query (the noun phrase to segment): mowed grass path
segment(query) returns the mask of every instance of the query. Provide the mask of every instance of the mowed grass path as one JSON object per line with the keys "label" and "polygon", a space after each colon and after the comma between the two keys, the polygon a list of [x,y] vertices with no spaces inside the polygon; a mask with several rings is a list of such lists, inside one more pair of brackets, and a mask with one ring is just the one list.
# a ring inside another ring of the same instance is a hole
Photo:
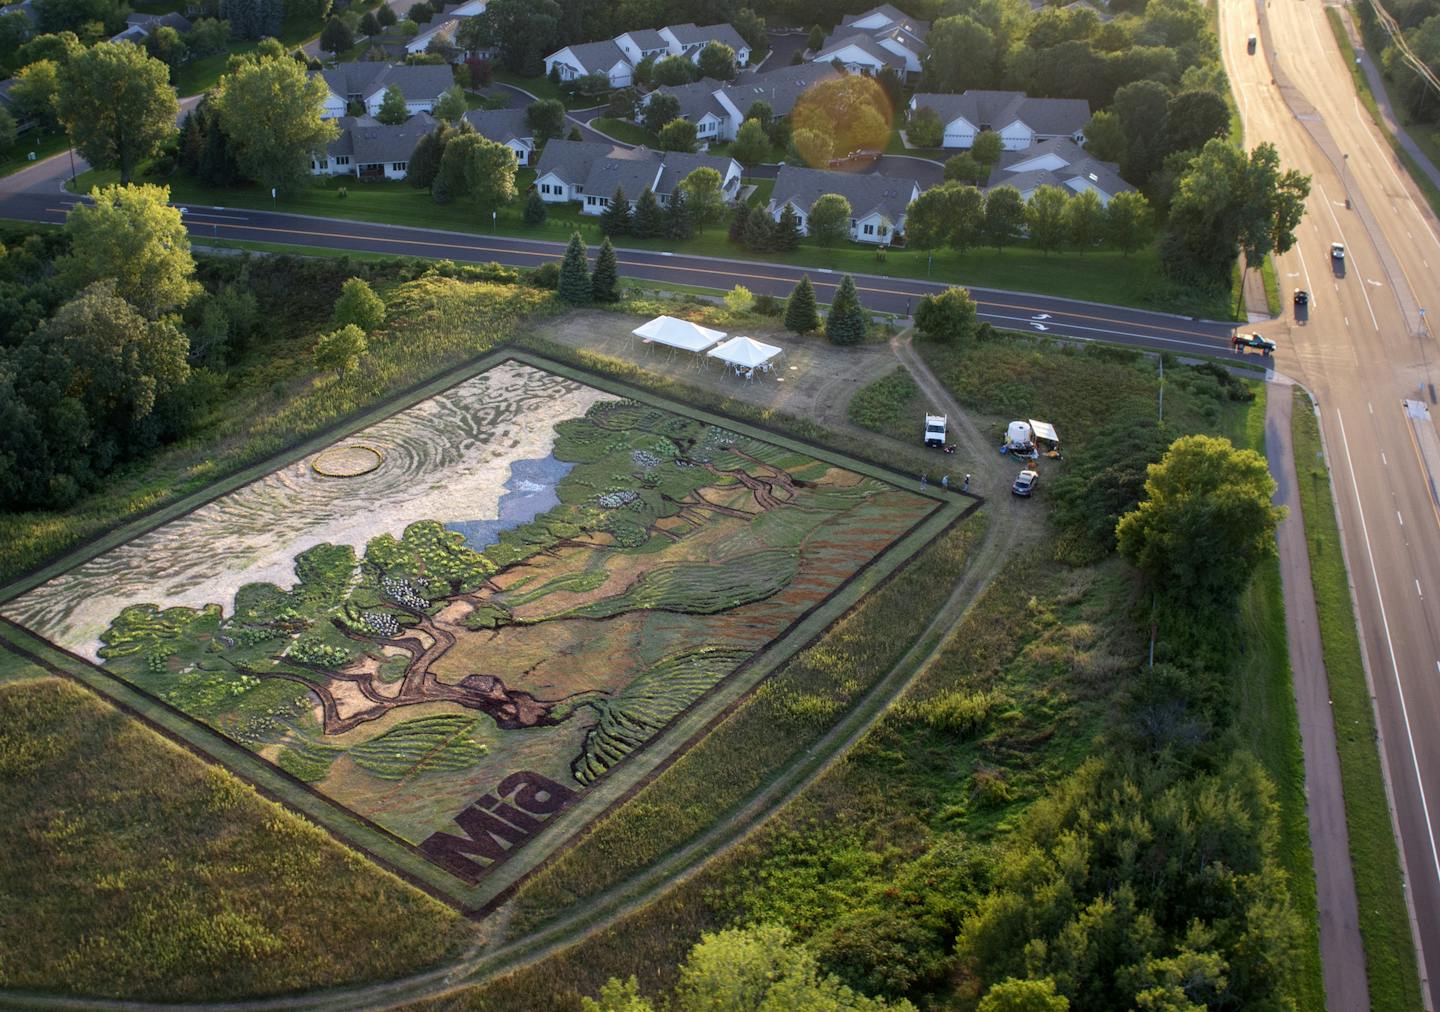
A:
{"label": "mowed grass path", "polygon": [[457,914],[347,849],[319,829],[259,796],[236,777],[191,755],[73,683],[55,678],[0,650],[0,854],[0,895],[0,987],[155,1000],[227,999],[390,978],[452,958],[472,933]]}

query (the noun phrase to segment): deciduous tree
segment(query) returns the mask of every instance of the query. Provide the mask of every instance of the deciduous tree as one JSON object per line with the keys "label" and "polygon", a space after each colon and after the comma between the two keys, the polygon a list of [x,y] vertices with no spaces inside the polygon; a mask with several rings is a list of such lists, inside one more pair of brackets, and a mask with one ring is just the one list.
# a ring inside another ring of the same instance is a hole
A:
{"label": "deciduous tree", "polygon": [[771,151],[770,139],[760,119],[746,119],[739,129],[735,141],[731,144],[730,154],[744,166],[751,167],[764,161],[770,157]]}
{"label": "deciduous tree", "polygon": [[1276,486],[1263,457],[1253,451],[1236,449],[1227,439],[1200,435],[1177,438],[1160,462],[1149,467],[1145,498],[1136,510],[1122,517],[1117,527],[1117,548],[1145,573],[1159,593],[1191,607],[1232,603],[1248,584],[1255,567],[1275,553],[1275,530],[1286,509],[1271,505]]}
{"label": "deciduous tree", "polygon": [[844,196],[836,194],[824,194],[816,200],[808,211],[808,235],[821,246],[832,246],[843,242],[850,237],[850,222],[853,211],[849,202]]}
{"label": "deciduous tree", "polygon": [[535,102],[528,106],[526,112],[527,125],[534,136],[536,144],[542,145],[552,139],[559,137],[564,133],[566,112],[564,104],[556,99],[547,99]]}
{"label": "deciduous tree", "polygon": [[723,181],[718,170],[704,166],[692,170],[677,186],[683,191],[697,230],[703,232],[705,226],[722,222],[726,213],[727,201],[722,187]]}
{"label": "deciduous tree", "polygon": [[71,59],[60,71],[56,110],[77,148],[94,167],[119,169],[121,183],[129,182],[140,162],[154,155],[175,132],[179,106],[174,90],[169,83],[169,68],[130,42],[102,42]]}
{"label": "deciduous tree", "polygon": [[236,62],[231,71],[220,78],[213,96],[221,126],[228,137],[239,166],[246,176],[267,188],[287,190],[309,179],[309,160],[339,134],[336,124],[321,117],[327,87],[319,76],[310,77],[303,66],[285,54],[257,53],[253,58]]}
{"label": "deciduous tree", "polygon": [[909,115],[907,126],[907,137],[911,144],[923,148],[937,148],[941,146],[944,127],[936,111],[928,106],[920,106]]}
{"label": "deciduous tree", "polygon": [[1066,225],[1069,241],[1080,251],[1081,255],[1098,245],[1104,235],[1105,210],[1096,193],[1091,190],[1086,190],[1069,199],[1066,205]]}
{"label": "deciduous tree", "polygon": [[452,123],[460,121],[468,109],[468,105],[463,88],[457,84],[442,93],[434,108],[434,114],[437,119]]}
{"label": "deciduous tree", "polygon": [[995,247],[998,253],[1018,240],[1025,222],[1025,204],[1018,190],[1012,186],[1005,185],[993,188],[986,194],[984,234],[987,242]]}
{"label": "deciduous tree", "polygon": [[737,74],[737,57],[734,49],[725,43],[713,40],[701,49],[696,60],[699,76],[724,81],[731,81]]}
{"label": "deciduous tree", "polygon": [[680,102],[674,95],[662,92],[652,92],[644,107],[641,120],[646,129],[658,135],[661,129],[667,124],[678,117],[680,113]]}
{"label": "deciduous tree", "polygon": [[679,117],[668,122],[659,132],[658,145],[661,150],[685,153],[694,153],[697,145],[697,129],[694,123]]}
{"label": "deciduous tree", "polygon": [[386,88],[376,118],[379,122],[389,125],[397,125],[402,124],[410,117],[404,94],[398,85],[392,84]]}
{"label": "deciduous tree", "polygon": [[926,295],[921,301],[915,312],[916,327],[924,337],[956,345],[974,336],[977,325],[977,307],[968,290],[960,287],[952,287],[938,295]]}
{"label": "deciduous tree", "polygon": [[1114,196],[1105,209],[1104,232],[1106,240],[1126,256],[1148,243],[1152,237],[1153,219],[1149,204],[1144,195],[1136,191],[1124,191]]}
{"label": "deciduous tree", "polygon": [[998,132],[991,130],[982,130],[975,136],[969,153],[980,165],[989,168],[998,163],[1003,152],[1003,140]]}
{"label": "deciduous tree", "polygon": [[498,52],[500,61],[505,68],[514,72],[533,75],[543,71],[543,55],[555,50],[563,35],[561,6],[553,0],[490,0],[484,11],[470,20],[475,26],[472,37],[467,35],[462,44],[472,50],[494,47]]}
{"label": "deciduous tree", "polygon": [[111,281],[116,294],[152,318],[187,304],[201,289],[194,279],[195,265],[190,252],[189,237],[178,209],[169,205],[169,188],[154,185],[114,186],[92,189],[89,204],[76,204],[67,217],[65,229],[70,241],[70,252],[56,262],[61,278],[76,289],[101,279]]}
{"label": "deciduous tree", "polygon": [[1068,198],[1066,192],[1058,186],[1042,185],[1034,190],[1026,206],[1026,222],[1032,244],[1047,253],[1060,249],[1067,237],[1067,208]]}
{"label": "deciduous tree", "polygon": [[52,60],[42,59],[23,67],[15,75],[9,96],[22,120],[35,123],[41,130],[52,130],[58,123],[57,101],[60,87],[59,64]]}
{"label": "deciduous tree", "polygon": [[364,332],[358,325],[348,324],[321,336],[316,342],[314,349],[315,364],[322,369],[335,372],[338,377],[357,365],[368,349],[368,341]]}
{"label": "deciduous tree", "polygon": [[660,87],[685,85],[697,79],[699,71],[687,56],[664,56],[655,62],[650,71],[652,84]]}
{"label": "deciduous tree", "polygon": [[338,328],[353,324],[366,333],[376,330],[383,324],[386,314],[385,304],[364,279],[352,276],[343,284],[333,310],[332,323]]}
{"label": "deciduous tree", "polygon": [[514,182],[517,166],[513,150],[506,145],[481,136],[473,132],[462,132],[447,142],[436,181],[442,181],[450,198],[468,195],[480,209],[491,210],[512,200],[515,195]]}

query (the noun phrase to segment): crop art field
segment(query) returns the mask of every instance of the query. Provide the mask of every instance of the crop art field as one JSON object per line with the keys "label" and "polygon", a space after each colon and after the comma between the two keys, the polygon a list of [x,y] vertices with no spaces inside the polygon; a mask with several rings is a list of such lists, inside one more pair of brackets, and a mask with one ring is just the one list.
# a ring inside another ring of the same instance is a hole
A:
{"label": "crop art field", "polygon": [[931,498],[871,465],[827,459],[811,448],[713,417],[700,417],[539,360],[509,356],[450,387],[84,561],[1,605],[12,645],[22,636],[60,668],[99,687],[124,686],[147,715],[456,904],[476,908],[557,847],[688,742],[714,717],[955,517],[963,504]]}

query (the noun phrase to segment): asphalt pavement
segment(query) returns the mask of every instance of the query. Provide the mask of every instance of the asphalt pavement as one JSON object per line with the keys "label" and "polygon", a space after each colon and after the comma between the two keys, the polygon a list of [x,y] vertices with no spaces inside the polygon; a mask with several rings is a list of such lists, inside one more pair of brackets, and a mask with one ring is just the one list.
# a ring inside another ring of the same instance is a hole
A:
{"label": "asphalt pavement", "polygon": [[[1249,141],[1274,142],[1284,164],[1312,175],[1312,190],[1295,248],[1276,261],[1283,290],[1308,289],[1311,306],[1258,329],[1278,342],[1277,366],[1305,384],[1318,399],[1377,721],[1382,756],[1420,948],[1423,985],[1427,992],[1440,969],[1440,864],[1432,813],[1440,814],[1440,507],[1433,475],[1417,450],[1417,433],[1434,436],[1433,420],[1408,418],[1402,403],[1407,397],[1433,405],[1435,345],[1422,310],[1440,304],[1440,225],[1358,100],[1350,70],[1331,33],[1323,5],[1304,0],[1235,0],[1220,5],[1220,40]],[[1350,991],[1335,993],[1337,973],[1360,980],[1367,967],[1351,945],[1327,946],[1326,929],[1344,926],[1343,897],[1326,893],[1327,874],[1319,876],[1322,940],[1331,1010],[1367,1007]],[[1347,842],[1339,832],[1321,830],[1311,838],[1317,861],[1349,861]],[[1244,40],[1253,33],[1263,40],[1256,55],[1247,55]],[[1330,243],[1344,243],[1344,261],[1331,260]],[[1297,685],[1318,673],[1297,669]]]}

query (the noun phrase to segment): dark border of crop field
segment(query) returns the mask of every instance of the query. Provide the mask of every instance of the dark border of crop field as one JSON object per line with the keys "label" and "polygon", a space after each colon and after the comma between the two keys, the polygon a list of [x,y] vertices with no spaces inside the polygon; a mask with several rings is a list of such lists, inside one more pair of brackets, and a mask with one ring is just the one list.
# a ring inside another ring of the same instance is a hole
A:
{"label": "dark border of crop field", "polygon": [[1360,927],[1366,956],[1372,1012],[1406,1012],[1422,1008],[1419,974],[1396,842],[1380,761],[1374,713],[1360,645],[1350,581],[1344,556],[1322,434],[1309,395],[1297,386],[1291,426],[1296,469],[1325,666],[1328,677],[1340,764]]}
{"label": "dark border of crop field", "polygon": [[[920,521],[862,566],[827,597],[810,608],[738,670],[682,712],[663,733],[610,772],[574,806],[550,820],[517,860],[502,862],[476,886],[468,888],[425,858],[416,848],[196,720],[85,659],[60,648],[9,620],[0,620],[0,645],[54,672],[74,678],[183,745],[227,766],[267,796],[304,814],[421,889],[472,914],[490,909],[539,861],[616,806],[702,737],[786,661],[814,642],[869,593],[916,557],[928,544],[979,508],[978,497],[928,490],[920,493],[936,504]],[[0,589],[0,603],[263,476],[306,457],[334,441],[507,362],[517,362],[564,376],[614,395],[732,429],[880,480],[901,489],[908,480],[887,467],[797,439],[764,422],[746,422],[634,387],[583,367],[557,362],[507,345],[354,415],[285,451],[96,539],[25,578]]]}

